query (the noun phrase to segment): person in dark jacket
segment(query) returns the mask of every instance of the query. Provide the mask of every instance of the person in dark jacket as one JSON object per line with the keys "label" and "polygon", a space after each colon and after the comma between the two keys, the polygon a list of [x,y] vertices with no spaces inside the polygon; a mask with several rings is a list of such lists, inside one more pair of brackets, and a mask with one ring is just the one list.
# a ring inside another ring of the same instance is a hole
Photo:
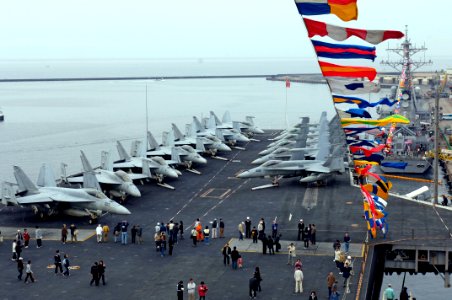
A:
{"label": "person in dark jacket", "polygon": [[182,240],[184,239],[183,235],[184,227],[182,219],[179,223],[179,231],[180,235],[179,239]]}
{"label": "person in dark jacket", "polygon": [[105,278],[105,272],[106,266],[103,260],[100,260],[98,266],[99,280],[98,280],[99,282],[101,278],[102,280],[103,285],[106,285]]}
{"label": "person in dark jacket", "polygon": [[280,252],[279,251],[281,248],[280,239],[282,235],[280,234],[278,234],[275,239],[274,241],[276,252]]}
{"label": "person in dark jacket", "polygon": [[259,267],[256,267],[255,270],[254,274],[254,278],[258,279],[257,280],[257,289],[260,293],[262,291],[261,286],[261,281],[264,279],[262,279]]}
{"label": "person in dark jacket", "polygon": [[183,281],[179,281],[177,285],[177,299],[179,300],[183,300],[183,294],[184,288]]}
{"label": "person in dark jacket", "polygon": [[63,273],[62,262],[61,257],[59,251],[60,250],[56,250],[56,252],[54,256],[55,273],[56,274],[58,273],[58,269],[61,273]]}
{"label": "person in dark jacket", "polygon": [[249,279],[249,293],[250,299],[255,299],[257,296],[257,292],[258,280],[254,277],[253,277]]}
{"label": "person in dark jacket", "polygon": [[223,256],[224,266],[229,265],[230,263],[231,247],[230,249],[228,242],[223,248],[222,252]]}
{"label": "person in dark jacket", "polygon": [[238,251],[235,246],[234,247],[231,253],[232,267],[233,270],[237,269],[237,262],[240,256],[239,252]]}
{"label": "person in dark jacket", "polygon": [[19,257],[17,261],[17,269],[19,274],[18,274],[17,278],[20,280],[22,280],[23,270],[24,269],[23,258],[21,257]]}
{"label": "person in dark jacket", "polygon": [[343,287],[345,288],[347,285],[348,281],[350,277],[352,268],[348,262],[347,261],[341,269],[343,278],[344,278],[344,282]]}
{"label": "person in dark jacket", "polygon": [[92,278],[90,282],[90,286],[91,284],[91,287],[94,282],[96,286],[99,286],[99,273],[98,262],[94,262],[93,266],[91,266],[91,268],[90,272],[92,276]]}
{"label": "person in dark jacket", "polygon": [[318,298],[315,291],[311,291],[310,295],[309,300],[318,300]]}
{"label": "person in dark jacket", "polygon": [[66,276],[70,276],[69,272],[69,268],[70,264],[69,259],[67,254],[64,254],[64,258],[62,264],[64,268],[64,270],[63,275]]}
{"label": "person in dark jacket", "polygon": [[310,230],[310,226],[306,226],[308,227],[305,227],[303,234],[304,248],[308,248],[309,246],[310,236],[311,232]]}
{"label": "person in dark jacket", "polygon": [[137,231],[136,225],[133,225],[131,231],[131,243],[134,244],[136,243],[136,239]]}
{"label": "person in dark jacket", "polygon": [[409,299],[409,295],[407,291],[407,287],[403,287],[401,292],[400,295],[399,299],[402,300],[407,300]]}
{"label": "person in dark jacket", "polygon": [[263,235],[261,239],[262,245],[263,254],[265,255],[267,252],[267,239],[265,235]]}
{"label": "person in dark jacket", "polygon": [[255,226],[253,226],[253,229],[251,231],[251,238],[253,239],[253,243],[258,243],[258,232]]}
{"label": "person in dark jacket", "polygon": [[298,235],[297,240],[300,241],[300,237],[302,237],[304,230],[305,226],[303,221],[301,218],[298,224]]}
{"label": "person in dark jacket", "polygon": [[273,255],[275,254],[274,247],[274,242],[271,236],[269,235],[267,239],[267,246],[269,251],[269,255]]}

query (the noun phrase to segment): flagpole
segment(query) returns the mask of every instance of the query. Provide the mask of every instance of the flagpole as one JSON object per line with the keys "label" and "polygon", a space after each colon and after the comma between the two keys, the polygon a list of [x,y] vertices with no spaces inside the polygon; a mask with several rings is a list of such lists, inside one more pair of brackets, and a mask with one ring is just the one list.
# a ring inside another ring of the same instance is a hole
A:
{"label": "flagpole", "polygon": [[289,124],[287,115],[288,99],[288,94],[287,89],[288,91],[287,81],[289,80],[287,76],[286,78],[286,82],[285,95],[285,115],[286,129],[289,129]]}
{"label": "flagpole", "polygon": [[146,106],[146,127],[145,140],[146,144],[145,146],[147,150],[148,145],[148,141],[147,134],[149,130],[148,127],[148,88],[147,84],[145,85],[146,89],[146,95],[145,99],[146,103],[145,102]]}

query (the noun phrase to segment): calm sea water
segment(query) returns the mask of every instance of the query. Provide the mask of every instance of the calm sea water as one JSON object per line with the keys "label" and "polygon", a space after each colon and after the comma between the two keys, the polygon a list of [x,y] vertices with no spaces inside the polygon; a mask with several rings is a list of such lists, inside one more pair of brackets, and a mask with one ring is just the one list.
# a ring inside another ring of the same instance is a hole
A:
{"label": "calm sea water", "polygon": [[[34,181],[38,175],[40,165],[45,162],[52,165],[56,175],[59,176],[59,163],[67,162],[69,174],[81,171],[80,150],[84,150],[93,165],[99,165],[101,150],[111,150],[116,160],[117,156],[115,142],[120,139],[128,147],[132,139],[144,139],[146,128],[146,101],[148,108],[148,128],[160,141],[162,131],[169,131],[173,122],[182,129],[192,120],[192,116],[206,117],[212,109],[220,118],[226,110],[230,110],[233,120],[244,120],[247,115],[254,115],[256,124],[265,129],[286,128],[286,120],[293,125],[300,116],[310,116],[312,120],[318,120],[321,112],[326,110],[331,118],[334,111],[329,91],[325,85],[313,85],[292,83],[291,88],[286,91],[284,82],[274,82],[263,79],[221,79],[199,80],[67,82],[13,83],[0,83],[0,106],[5,114],[5,122],[0,123],[0,181],[13,181],[12,167],[19,164]],[[225,75],[299,73],[317,72],[316,65],[309,61],[291,61],[287,60],[271,61],[223,61],[181,60],[179,61],[149,62],[108,61],[98,62],[63,61],[0,62],[3,78],[77,77],[90,76],[158,76],[193,75]],[[423,292],[438,284],[437,292],[445,295],[430,299],[447,299],[451,290],[442,288],[439,276],[410,276],[406,284],[420,300],[431,294]],[[385,282],[391,281],[396,289],[399,277],[385,277]]]}

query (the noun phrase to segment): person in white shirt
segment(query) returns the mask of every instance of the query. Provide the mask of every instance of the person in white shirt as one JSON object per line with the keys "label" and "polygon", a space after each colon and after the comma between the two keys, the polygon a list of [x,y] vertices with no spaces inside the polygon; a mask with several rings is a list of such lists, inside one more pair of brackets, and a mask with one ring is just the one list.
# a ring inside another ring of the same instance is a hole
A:
{"label": "person in white shirt", "polygon": [[191,277],[187,285],[188,296],[188,300],[195,300],[195,297],[196,285],[192,278]]}
{"label": "person in white shirt", "polygon": [[31,267],[31,260],[28,260],[28,262],[26,266],[26,276],[24,282],[27,283],[28,283],[28,278],[30,278],[32,282],[35,282],[35,280],[33,276],[33,273]]}
{"label": "person in white shirt", "polygon": [[98,224],[98,226],[96,228],[97,241],[98,243],[102,242],[103,230],[103,229],[101,225],[102,224]]}
{"label": "person in white shirt", "polygon": [[300,268],[297,268],[294,273],[295,285],[295,293],[302,293],[303,291],[303,287],[302,282],[304,278],[303,277],[303,273]]}

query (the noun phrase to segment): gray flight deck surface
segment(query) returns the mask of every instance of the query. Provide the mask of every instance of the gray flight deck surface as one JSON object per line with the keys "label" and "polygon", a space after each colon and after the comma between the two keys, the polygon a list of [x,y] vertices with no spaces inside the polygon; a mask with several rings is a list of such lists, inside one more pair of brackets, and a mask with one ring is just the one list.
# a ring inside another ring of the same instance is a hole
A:
{"label": "gray flight deck surface", "polygon": [[[142,193],[142,198],[130,198],[125,205],[133,213],[127,217],[107,215],[100,220],[102,224],[107,223],[112,231],[116,223],[125,219],[130,223],[129,232],[133,224],[140,224],[144,230],[144,245],[122,245],[111,242],[98,244],[95,238],[90,238],[89,232],[84,232],[85,241],[74,244],[57,242],[61,225],[74,223],[81,229],[95,230],[95,225],[89,225],[86,219],[60,217],[44,221],[38,220],[30,210],[13,207],[2,207],[0,214],[0,230],[4,231],[5,241],[0,246],[0,299],[38,298],[45,299],[145,299],[176,299],[176,285],[179,280],[183,280],[185,286],[191,276],[197,284],[204,280],[209,288],[207,299],[248,299],[248,279],[252,276],[255,267],[259,265],[263,279],[262,286],[263,291],[258,294],[258,299],[289,299],[293,297],[307,299],[309,291],[316,290],[320,300],[327,297],[326,279],[328,272],[333,271],[339,282],[339,292],[343,295],[342,279],[333,262],[333,240],[342,239],[345,231],[349,231],[353,242],[351,249],[354,260],[355,275],[351,279],[351,292],[346,299],[354,299],[356,295],[358,276],[361,265],[361,243],[365,240],[366,229],[362,214],[362,202],[359,190],[350,186],[348,175],[338,176],[325,187],[308,188],[298,183],[297,178],[281,180],[281,187],[251,191],[252,187],[269,183],[271,179],[238,179],[234,177],[238,172],[252,167],[250,163],[268,143],[267,139],[276,132],[255,136],[262,141],[243,145],[247,150],[235,150],[224,155],[229,161],[209,159],[208,164],[199,168],[203,175],[183,171],[183,176],[168,183],[174,186],[175,190],[164,189],[151,182],[139,187]],[[238,232],[236,226],[249,216],[255,226],[262,216],[266,223],[266,233],[271,234],[271,222],[276,216],[282,235],[283,253],[274,256],[262,255],[260,241],[257,248],[248,240],[237,242]],[[297,256],[302,258],[304,276],[303,295],[294,295],[293,266],[287,266],[287,243],[297,240],[297,222],[302,218],[306,224],[315,223],[317,228],[318,249],[303,250],[301,242],[297,242]],[[17,280],[16,262],[11,261],[11,240],[14,229],[28,228],[32,235],[31,246],[23,251],[24,261],[32,260],[36,283],[27,285]],[[153,238],[154,228],[157,222],[168,222],[172,218],[176,221],[183,220],[185,227],[185,239],[175,246],[173,256],[161,257],[155,250]],[[204,228],[215,218],[223,218],[226,225],[225,234],[226,238],[213,240],[208,246],[201,242],[195,249],[188,238],[190,227],[199,217]],[[244,262],[243,269],[233,270],[229,267],[224,267],[221,249],[230,238],[242,254]],[[71,265],[81,267],[72,271],[69,279],[54,275],[54,270],[46,267],[52,265],[55,249],[69,254]],[[107,286],[89,287],[91,264],[101,259],[105,260]],[[42,248],[36,249],[33,230],[37,224],[46,232]],[[401,217],[394,213],[394,218]]]}

